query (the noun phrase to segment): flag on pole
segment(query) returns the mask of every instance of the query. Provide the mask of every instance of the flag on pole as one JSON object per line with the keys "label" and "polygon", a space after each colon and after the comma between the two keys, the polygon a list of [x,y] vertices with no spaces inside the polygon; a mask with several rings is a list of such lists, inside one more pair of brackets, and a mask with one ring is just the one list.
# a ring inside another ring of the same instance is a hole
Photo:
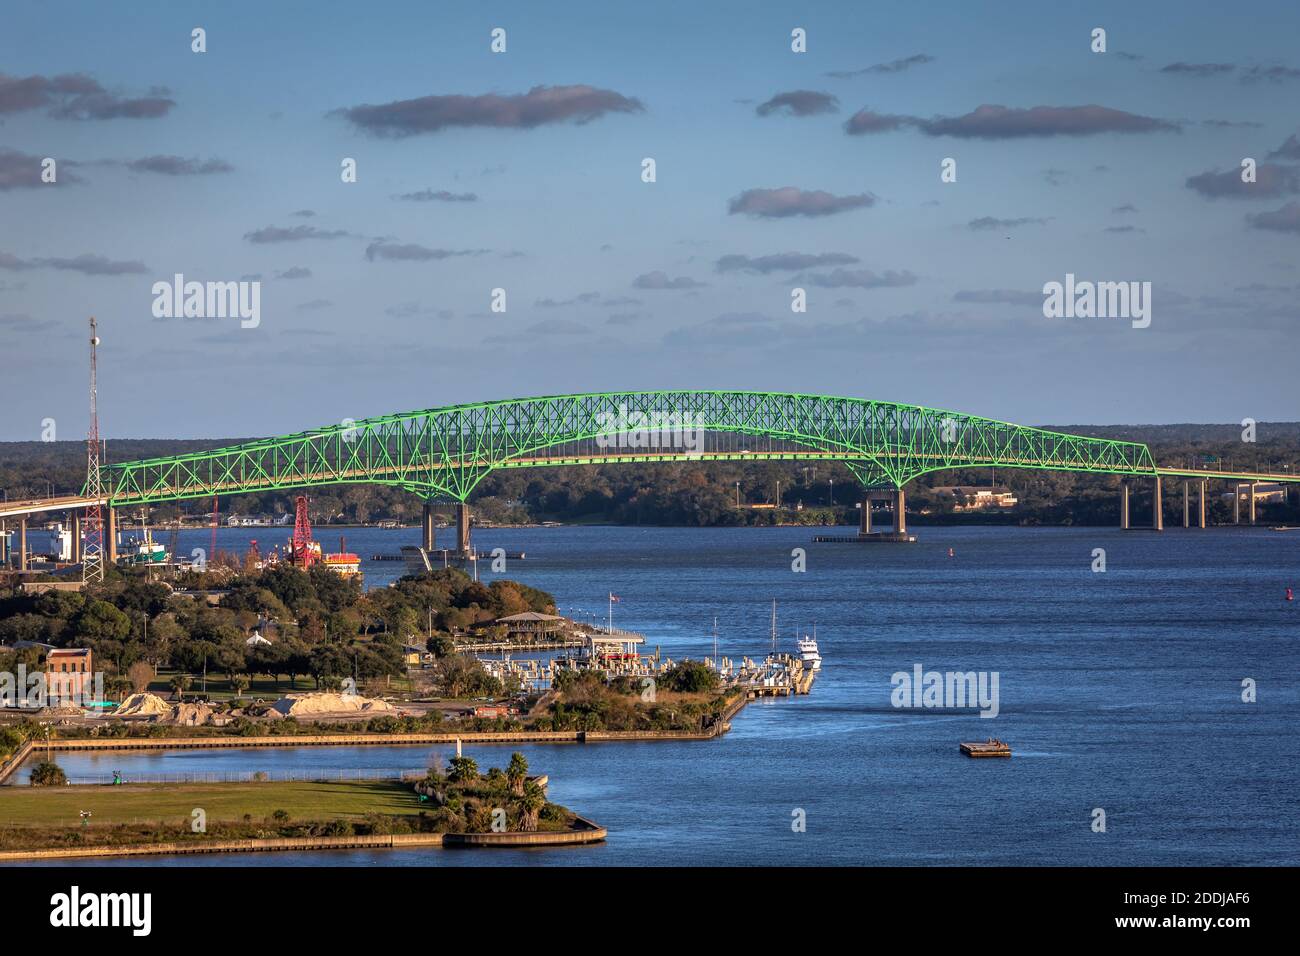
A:
{"label": "flag on pole", "polygon": [[609,601],[612,603],[616,603],[620,601],[620,597],[616,595],[611,592],[609,595]]}

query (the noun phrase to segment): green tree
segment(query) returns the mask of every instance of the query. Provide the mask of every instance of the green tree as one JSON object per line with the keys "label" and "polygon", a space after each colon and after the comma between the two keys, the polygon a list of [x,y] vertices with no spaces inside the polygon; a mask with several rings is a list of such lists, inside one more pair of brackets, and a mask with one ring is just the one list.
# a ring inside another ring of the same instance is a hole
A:
{"label": "green tree", "polygon": [[526,781],[519,803],[521,811],[521,829],[527,832],[537,831],[540,813],[546,804],[546,796],[540,785],[533,781]]}
{"label": "green tree", "polygon": [[451,759],[449,763],[448,779],[453,782],[460,783],[469,783],[478,779],[478,770],[476,762],[469,756],[458,756]]}
{"label": "green tree", "polygon": [[96,600],[87,604],[73,620],[73,625],[80,638],[89,642],[124,641],[131,633],[131,621],[129,617],[108,601]]}
{"label": "green tree", "polygon": [[65,772],[58,764],[51,761],[41,761],[34,766],[30,775],[30,785],[39,787],[50,786],[60,786],[66,784],[67,780]]}
{"label": "green tree", "polygon": [[454,642],[450,636],[446,634],[435,634],[427,639],[426,646],[429,652],[433,654],[435,657],[442,658],[454,653],[455,647]]}
{"label": "green tree", "polygon": [[114,699],[120,701],[133,692],[133,683],[130,677],[120,674],[114,674],[106,679],[105,688],[108,694]]}
{"label": "green tree", "polygon": [[718,674],[701,661],[683,661],[675,665],[660,678],[660,686],[671,691],[684,692],[710,692],[717,688],[718,682]]}
{"label": "green tree", "polygon": [[527,758],[520,752],[513,752],[505,773],[512,793],[523,797],[528,768]]}
{"label": "green tree", "polygon": [[186,675],[179,674],[172,677],[169,682],[169,685],[179,701],[183,701],[184,692],[189,689],[192,684],[192,678]]}
{"label": "green tree", "polygon": [[0,756],[6,756],[15,751],[21,746],[25,739],[24,735],[17,730],[10,727],[0,727]]}

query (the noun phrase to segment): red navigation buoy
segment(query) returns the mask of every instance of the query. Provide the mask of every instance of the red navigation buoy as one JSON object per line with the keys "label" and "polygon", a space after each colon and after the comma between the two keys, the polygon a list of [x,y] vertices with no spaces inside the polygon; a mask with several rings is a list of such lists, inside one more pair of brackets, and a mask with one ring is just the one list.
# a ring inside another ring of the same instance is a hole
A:
{"label": "red navigation buoy", "polygon": [[950,557],[954,557],[954,550],[950,547],[948,550],[948,556]]}
{"label": "red navigation buoy", "polygon": [[1293,601],[1293,590],[1289,586],[1286,590],[1286,601]]}

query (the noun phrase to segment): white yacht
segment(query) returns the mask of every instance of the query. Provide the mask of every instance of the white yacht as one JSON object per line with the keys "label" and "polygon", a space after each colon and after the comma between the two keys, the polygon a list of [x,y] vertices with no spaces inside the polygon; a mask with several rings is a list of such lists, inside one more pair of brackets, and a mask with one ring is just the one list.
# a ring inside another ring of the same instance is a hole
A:
{"label": "white yacht", "polygon": [[801,658],[804,664],[815,672],[820,669],[822,662],[815,636],[810,637],[806,635],[797,641],[797,643]]}

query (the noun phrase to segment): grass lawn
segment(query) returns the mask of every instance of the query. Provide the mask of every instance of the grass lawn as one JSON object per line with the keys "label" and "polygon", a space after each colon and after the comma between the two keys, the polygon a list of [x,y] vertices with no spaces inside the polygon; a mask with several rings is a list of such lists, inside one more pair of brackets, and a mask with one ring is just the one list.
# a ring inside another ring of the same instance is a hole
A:
{"label": "grass lawn", "polygon": [[[270,701],[276,700],[288,693],[303,693],[317,690],[314,680],[309,677],[300,677],[291,685],[286,677],[277,682],[265,677],[253,677],[251,685],[243,694],[243,700],[250,701],[259,698]],[[209,672],[207,680],[207,698],[214,700],[226,700],[234,698],[234,694],[224,674]],[[147,690],[169,702],[175,701],[175,693],[169,683],[175,672],[163,670],[150,683]],[[192,685],[185,693],[185,699],[189,700],[202,696],[203,678],[194,675]]]}
{"label": "grass lawn", "polygon": [[205,809],[209,821],[241,821],[246,813],[258,821],[283,808],[294,819],[361,818],[370,813],[390,815],[417,815],[421,805],[411,789],[397,781],[355,781],[351,782],[269,782],[255,783],[86,785],[44,788],[22,786],[0,788],[0,825],[78,826],[80,810],[92,810],[92,824],[143,822],[189,823],[193,808]]}
{"label": "grass lawn", "polygon": [[[259,698],[268,701],[274,701],[289,693],[306,693],[320,690],[310,676],[300,676],[291,684],[287,678],[276,680],[263,676],[250,675],[251,685],[239,697],[245,704]],[[234,699],[235,695],[225,675],[209,671],[206,683],[206,697],[213,701],[225,701]],[[170,685],[170,680],[178,672],[161,669],[146,690],[170,702],[175,702],[175,692]],[[412,689],[411,680],[404,678],[394,678],[380,691],[394,694],[408,692]],[[194,682],[184,695],[186,701],[204,696],[202,676],[191,675]]]}

